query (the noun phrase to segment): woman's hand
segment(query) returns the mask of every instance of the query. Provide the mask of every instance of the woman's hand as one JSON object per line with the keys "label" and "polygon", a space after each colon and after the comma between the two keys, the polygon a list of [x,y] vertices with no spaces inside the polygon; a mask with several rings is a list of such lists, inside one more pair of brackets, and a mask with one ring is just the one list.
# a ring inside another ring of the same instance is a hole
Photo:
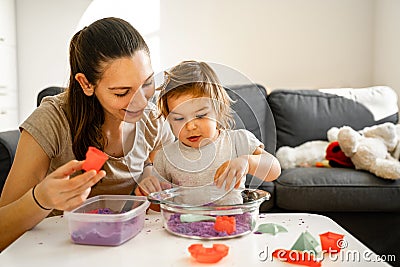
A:
{"label": "woman's hand", "polygon": [[52,209],[65,210],[70,210],[82,204],[88,198],[92,186],[96,184],[101,179],[107,174],[102,170],[96,173],[95,169],[76,176],[70,179],[70,175],[82,169],[83,161],[73,160],[60,167],[43,179],[35,188],[35,196],[37,200],[43,207]]}
{"label": "woman's hand", "polygon": [[248,157],[246,156],[242,156],[231,160],[229,160],[223,163],[217,170],[215,174],[214,179],[216,186],[220,188],[226,180],[225,190],[229,190],[232,186],[234,182],[237,189],[240,185],[241,180],[248,172],[249,168]]}

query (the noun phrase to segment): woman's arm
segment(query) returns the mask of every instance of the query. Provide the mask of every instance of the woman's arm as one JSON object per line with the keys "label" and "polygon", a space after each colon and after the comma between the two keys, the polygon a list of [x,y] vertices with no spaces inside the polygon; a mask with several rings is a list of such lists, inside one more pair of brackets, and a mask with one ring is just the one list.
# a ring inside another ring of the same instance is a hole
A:
{"label": "woman's arm", "polygon": [[18,144],[14,161],[11,168],[5,183],[0,200],[0,206],[6,205],[20,198],[31,188],[45,177],[50,164],[50,159],[34,138],[26,131],[22,131]]}
{"label": "woman's arm", "polygon": [[[105,171],[89,171],[72,179],[68,179],[70,175],[82,168],[83,161],[79,161],[73,160],[62,166],[45,178],[50,160],[39,145],[29,133],[22,131],[14,161],[6,182],[0,200],[0,246],[0,250],[4,249],[26,231],[32,228],[47,216],[52,209],[69,210],[83,203],[89,194],[91,187],[101,179],[105,175]],[[32,187],[36,185],[36,187],[33,196]],[[43,208],[42,208],[34,201],[34,195],[36,200]]]}

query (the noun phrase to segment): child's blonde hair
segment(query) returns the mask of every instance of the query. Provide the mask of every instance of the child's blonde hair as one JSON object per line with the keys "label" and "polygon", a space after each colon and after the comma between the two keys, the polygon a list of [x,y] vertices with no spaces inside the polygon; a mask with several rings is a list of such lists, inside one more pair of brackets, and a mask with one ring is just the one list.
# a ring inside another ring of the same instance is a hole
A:
{"label": "child's blonde hair", "polygon": [[164,71],[165,80],[162,86],[157,90],[161,90],[157,103],[158,108],[162,116],[164,116],[166,119],[170,112],[167,102],[168,98],[175,98],[180,96],[189,94],[195,97],[207,97],[213,100],[213,108],[217,115],[217,121],[219,129],[230,129],[235,125],[231,109],[231,104],[233,101],[229,96],[224,88],[221,84],[218,77],[212,68],[207,63],[190,60],[191,61],[184,61],[173,67],[168,71]]}

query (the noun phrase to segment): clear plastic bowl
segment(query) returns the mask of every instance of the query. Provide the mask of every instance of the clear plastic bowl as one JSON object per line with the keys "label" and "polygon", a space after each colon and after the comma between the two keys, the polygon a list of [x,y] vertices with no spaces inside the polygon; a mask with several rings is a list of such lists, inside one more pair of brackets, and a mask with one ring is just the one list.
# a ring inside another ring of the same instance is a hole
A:
{"label": "clear plastic bowl", "polygon": [[146,211],[150,204],[146,197],[123,195],[100,195],[88,199],[79,207],[69,212],[64,212],[68,220],[70,234],[72,241],[78,244],[113,246],[120,245],[135,236],[143,229]]}
{"label": "clear plastic bowl", "polygon": [[[255,189],[248,189],[242,190],[234,189],[228,193],[234,198],[227,196],[227,204],[225,204],[218,188],[214,187],[195,188],[181,187],[174,188],[150,194],[148,198],[151,202],[160,204],[161,212],[165,229],[172,234],[184,237],[196,239],[226,239],[245,235],[253,231],[257,220],[261,203],[270,198],[270,194],[266,191]],[[235,227],[235,231],[225,231],[216,226],[217,218],[224,220],[234,220]],[[237,203],[232,203],[232,199],[237,199],[238,194],[241,200]],[[214,197],[218,194],[218,198]]]}

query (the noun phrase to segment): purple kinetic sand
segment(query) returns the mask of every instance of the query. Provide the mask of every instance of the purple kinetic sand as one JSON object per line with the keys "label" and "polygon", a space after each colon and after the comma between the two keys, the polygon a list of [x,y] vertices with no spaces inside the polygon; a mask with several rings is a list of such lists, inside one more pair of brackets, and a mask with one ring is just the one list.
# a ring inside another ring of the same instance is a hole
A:
{"label": "purple kinetic sand", "polygon": [[101,209],[97,209],[91,210],[85,213],[96,214],[115,214],[118,212],[115,212],[108,208],[99,208]]}
{"label": "purple kinetic sand", "polygon": [[125,221],[119,222],[83,222],[78,229],[72,232],[71,237],[74,242],[80,244],[103,245],[111,246],[115,246],[119,245],[135,236],[140,232],[144,225],[145,212],[131,219]]}
{"label": "purple kinetic sand", "polygon": [[214,227],[215,222],[210,221],[188,222],[181,222],[180,218],[180,214],[172,214],[169,219],[167,223],[168,228],[171,232],[187,236],[194,236],[206,238],[214,238],[232,236],[236,236],[246,232],[251,231],[252,222],[252,218],[251,213],[247,212],[246,213],[235,215],[234,216],[236,220],[236,231],[229,235],[225,232],[220,232],[215,230]]}

